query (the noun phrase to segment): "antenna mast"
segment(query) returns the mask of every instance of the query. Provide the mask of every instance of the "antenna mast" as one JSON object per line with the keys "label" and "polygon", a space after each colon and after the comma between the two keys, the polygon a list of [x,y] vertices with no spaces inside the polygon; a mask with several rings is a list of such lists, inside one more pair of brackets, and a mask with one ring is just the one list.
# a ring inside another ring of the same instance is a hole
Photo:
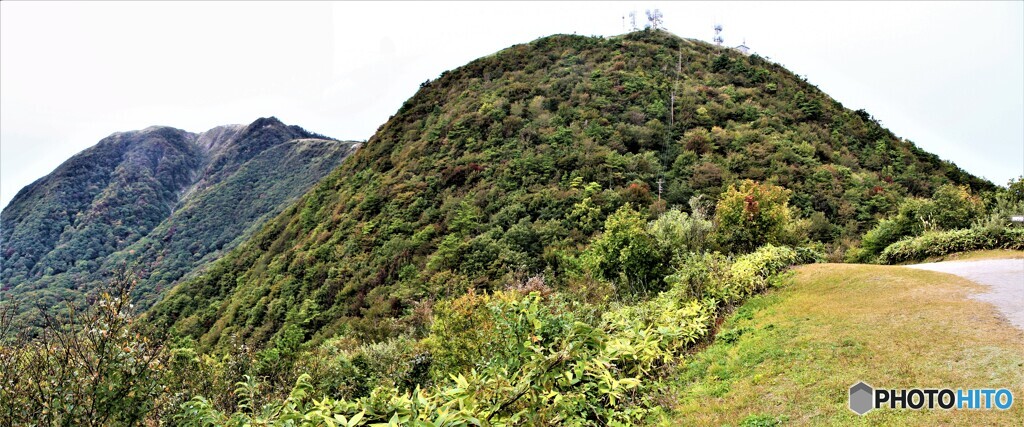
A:
{"label": "antenna mast", "polygon": [[724,40],[721,35],[722,29],[722,25],[720,24],[715,24],[714,27],[715,35],[713,40],[716,45],[720,46],[723,44]]}
{"label": "antenna mast", "polygon": [[648,21],[647,27],[655,30],[662,29],[663,25],[663,15],[659,8],[652,10],[646,10],[646,14]]}

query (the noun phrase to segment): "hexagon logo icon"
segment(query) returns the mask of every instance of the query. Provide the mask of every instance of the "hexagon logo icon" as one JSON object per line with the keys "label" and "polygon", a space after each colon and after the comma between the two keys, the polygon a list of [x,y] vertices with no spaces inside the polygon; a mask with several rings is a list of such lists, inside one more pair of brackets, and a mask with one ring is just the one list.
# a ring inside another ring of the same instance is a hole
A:
{"label": "hexagon logo icon", "polygon": [[849,387],[849,409],[858,414],[859,415],[863,415],[874,409],[874,397],[873,388],[868,384],[862,381],[861,381]]}

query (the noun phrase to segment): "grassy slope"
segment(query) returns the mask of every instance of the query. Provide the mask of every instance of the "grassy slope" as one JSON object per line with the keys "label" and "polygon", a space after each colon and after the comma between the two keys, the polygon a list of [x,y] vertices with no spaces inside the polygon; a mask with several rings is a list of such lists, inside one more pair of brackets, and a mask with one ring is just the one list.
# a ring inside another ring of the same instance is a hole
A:
{"label": "grassy slope", "polygon": [[[1024,425],[1024,405],[1019,401],[1024,394],[1024,333],[1004,322],[990,305],[967,298],[968,294],[980,291],[983,287],[951,275],[892,266],[820,264],[799,267],[792,283],[775,292],[754,297],[738,309],[723,325],[717,341],[680,367],[674,383],[666,390],[664,403],[673,409],[670,424],[737,425],[752,418],[782,420],[786,424],[843,425]],[[877,387],[1010,387],[1018,400],[1009,411],[950,411],[876,410],[861,418],[847,409],[847,388],[861,379]]]}

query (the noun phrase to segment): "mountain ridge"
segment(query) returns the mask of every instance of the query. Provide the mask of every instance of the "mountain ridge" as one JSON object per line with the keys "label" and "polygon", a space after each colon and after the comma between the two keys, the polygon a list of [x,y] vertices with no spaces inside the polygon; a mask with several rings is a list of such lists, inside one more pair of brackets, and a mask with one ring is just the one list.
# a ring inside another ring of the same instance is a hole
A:
{"label": "mountain ridge", "polygon": [[[280,205],[296,197],[350,154],[359,144],[331,139],[270,117],[258,119],[249,125],[221,125],[198,134],[167,126],[152,126],[139,130],[115,132],[62,163],[53,172],[22,189],[1,213],[3,238],[0,265],[0,281],[6,297],[24,297],[40,290],[43,305],[55,306],[62,299],[77,300],[119,265],[152,264],[159,254],[150,252],[148,261],[131,253],[140,241],[152,241],[151,233],[161,230],[160,224],[187,228],[196,221],[213,221],[217,224],[204,229],[217,239],[216,252],[250,232],[255,223],[284,208]],[[169,285],[200,263],[182,259],[160,286],[149,286],[143,277],[137,295],[144,304],[156,297],[145,293]],[[234,209],[214,203],[216,188],[246,188],[250,193],[265,200],[236,200]],[[203,249],[193,255],[208,262],[209,252]],[[270,175],[279,176],[280,184],[262,178]],[[290,143],[314,139],[320,143]],[[245,177],[247,187],[235,182]],[[229,221],[210,219],[222,216]],[[174,242],[169,238],[161,243]]]}

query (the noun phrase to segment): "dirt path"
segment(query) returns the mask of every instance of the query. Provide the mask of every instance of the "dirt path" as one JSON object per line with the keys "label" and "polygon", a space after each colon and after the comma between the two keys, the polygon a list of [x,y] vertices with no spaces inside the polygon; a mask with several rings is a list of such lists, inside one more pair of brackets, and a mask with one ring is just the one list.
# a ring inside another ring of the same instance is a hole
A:
{"label": "dirt path", "polygon": [[906,267],[953,274],[983,285],[989,288],[987,292],[971,295],[975,299],[991,303],[1014,325],[1024,331],[1024,259],[991,259],[974,261],[951,261],[912,265]]}

